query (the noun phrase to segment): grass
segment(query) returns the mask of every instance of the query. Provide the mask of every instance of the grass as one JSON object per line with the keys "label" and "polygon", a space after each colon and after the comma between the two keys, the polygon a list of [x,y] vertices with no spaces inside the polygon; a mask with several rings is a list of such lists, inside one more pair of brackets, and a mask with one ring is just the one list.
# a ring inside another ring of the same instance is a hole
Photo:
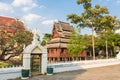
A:
{"label": "grass", "polygon": [[0,61],[0,67],[12,66],[12,64],[11,63],[7,63],[2,61]]}

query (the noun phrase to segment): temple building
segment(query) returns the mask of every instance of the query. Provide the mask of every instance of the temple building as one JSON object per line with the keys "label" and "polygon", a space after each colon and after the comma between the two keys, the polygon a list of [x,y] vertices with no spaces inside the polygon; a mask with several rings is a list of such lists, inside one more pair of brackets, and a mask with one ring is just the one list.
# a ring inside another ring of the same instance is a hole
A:
{"label": "temple building", "polygon": [[24,23],[19,20],[15,18],[6,17],[4,16],[0,16],[0,31],[7,31],[9,33],[14,33],[16,31],[21,31],[25,30],[25,28]]}
{"label": "temple building", "polygon": [[81,60],[85,60],[86,58],[86,51],[81,52],[78,56],[74,57],[70,56],[67,50],[67,45],[70,38],[70,35],[73,29],[73,28],[69,23],[58,21],[60,22],[55,22],[53,26],[52,34],[52,38],[47,44],[48,58],[48,62],[53,62],[68,61]]}
{"label": "temple building", "polygon": [[[4,16],[0,16],[0,45],[5,44],[1,41],[9,39],[8,38],[8,36],[10,35],[14,35],[15,32],[18,32],[26,30],[26,28],[23,22],[15,18],[8,17]],[[20,56],[16,56],[11,59],[17,60],[21,59],[22,53]],[[11,54],[11,53],[15,52],[13,51],[9,50],[11,51],[7,51],[10,53],[9,57]],[[6,32],[8,34],[9,34],[9,35],[8,35],[7,35],[2,32]],[[17,45],[17,43],[15,43],[14,46],[15,48]],[[5,57],[7,58],[9,56],[6,55]],[[1,54],[1,49],[0,52]],[[0,46],[0,48],[1,48],[1,47]]]}

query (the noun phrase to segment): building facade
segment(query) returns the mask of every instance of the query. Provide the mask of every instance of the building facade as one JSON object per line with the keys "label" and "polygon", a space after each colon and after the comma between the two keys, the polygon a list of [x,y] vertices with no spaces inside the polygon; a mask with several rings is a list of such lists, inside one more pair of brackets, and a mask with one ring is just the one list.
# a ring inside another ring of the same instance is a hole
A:
{"label": "building facade", "polygon": [[68,23],[63,22],[59,21],[60,22],[55,22],[53,26],[52,34],[52,38],[47,44],[48,58],[48,62],[54,62],[67,61],[82,60],[86,59],[86,51],[81,52],[78,56],[73,57],[70,55],[69,54],[67,49],[67,45],[70,38],[70,35],[73,29],[73,27]]}

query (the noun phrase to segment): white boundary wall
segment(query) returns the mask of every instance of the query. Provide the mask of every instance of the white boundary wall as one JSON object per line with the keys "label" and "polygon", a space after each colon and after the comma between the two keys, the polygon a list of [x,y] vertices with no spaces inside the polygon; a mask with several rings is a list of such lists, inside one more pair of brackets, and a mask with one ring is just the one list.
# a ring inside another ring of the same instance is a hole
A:
{"label": "white boundary wall", "polygon": [[92,60],[80,61],[68,62],[54,63],[50,63],[49,62],[48,67],[52,67],[53,69],[53,73],[63,72],[68,71],[78,70],[82,69],[86,69],[90,68],[99,67],[111,65],[120,64],[120,60],[118,59],[103,59],[99,60]]}
{"label": "white boundary wall", "polygon": [[[80,61],[66,62],[53,63],[49,63],[47,66],[49,67],[53,67],[54,73],[62,72],[69,71],[78,70],[82,69],[86,69],[90,68],[99,67],[111,65],[120,64],[120,59],[103,59],[99,60],[92,60]],[[14,66],[12,67],[0,68],[0,80],[14,79],[15,78],[21,77],[21,69],[23,69],[23,67],[21,66],[15,66],[17,67]]]}
{"label": "white boundary wall", "polygon": [[5,67],[1,68],[0,69],[0,80],[14,79],[15,78],[21,77],[21,71],[23,67],[21,66],[14,66],[12,67],[7,67],[3,68]]}

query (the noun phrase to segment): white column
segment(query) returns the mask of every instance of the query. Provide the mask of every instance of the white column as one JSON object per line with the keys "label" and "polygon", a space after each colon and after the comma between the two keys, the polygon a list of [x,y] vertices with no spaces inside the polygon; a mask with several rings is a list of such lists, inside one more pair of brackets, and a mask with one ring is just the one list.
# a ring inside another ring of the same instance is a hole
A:
{"label": "white column", "polygon": [[47,71],[47,53],[42,53],[42,65],[41,63],[42,67],[42,74],[46,73]]}
{"label": "white column", "polygon": [[23,65],[24,69],[31,69],[30,63],[31,59],[30,61],[31,57],[31,54],[29,53],[24,53],[23,56]]}

